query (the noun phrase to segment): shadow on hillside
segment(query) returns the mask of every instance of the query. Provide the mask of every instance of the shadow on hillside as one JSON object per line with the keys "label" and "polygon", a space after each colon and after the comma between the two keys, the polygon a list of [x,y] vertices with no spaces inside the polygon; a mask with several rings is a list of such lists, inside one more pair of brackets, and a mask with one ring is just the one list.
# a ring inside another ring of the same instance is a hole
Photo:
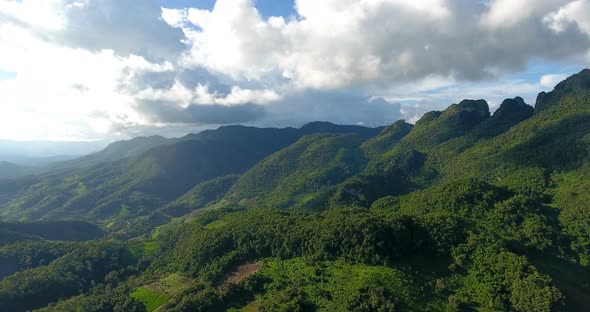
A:
{"label": "shadow on hillside", "polygon": [[548,274],[552,279],[554,283],[564,294],[568,311],[587,311],[590,300],[590,270],[577,265],[577,264],[561,259],[549,256],[541,255],[535,255],[528,258],[534,266],[538,268],[541,273]]}
{"label": "shadow on hillside", "polygon": [[503,160],[514,163],[519,166],[536,167],[546,168],[552,170],[564,170],[573,169],[578,167],[588,160],[590,143],[590,114],[583,114],[564,119],[554,125],[538,129],[534,136],[522,143],[517,145],[506,152],[503,157]]}

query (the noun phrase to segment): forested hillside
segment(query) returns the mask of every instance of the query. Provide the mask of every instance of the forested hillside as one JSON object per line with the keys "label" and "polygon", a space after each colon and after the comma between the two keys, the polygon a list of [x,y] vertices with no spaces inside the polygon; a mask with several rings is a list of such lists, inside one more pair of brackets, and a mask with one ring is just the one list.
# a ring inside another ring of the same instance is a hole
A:
{"label": "forested hillside", "polygon": [[[79,159],[77,167],[70,163],[65,167],[34,177],[28,177],[5,182],[6,186],[0,188],[0,193],[8,196],[0,204],[0,216],[8,220],[30,220],[74,218],[98,221],[118,221],[148,215],[204,182],[228,175],[242,173],[264,158],[296,141],[301,136],[318,132],[339,133],[354,132],[365,138],[373,136],[381,130],[355,126],[342,126],[325,123],[313,123],[298,129],[263,129],[239,126],[231,126],[206,131],[179,139],[172,144],[162,144],[163,138],[154,137],[113,144],[102,152]],[[135,157],[135,151],[156,145]],[[100,159],[113,161],[99,162]],[[123,157],[128,154],[132,157]]]}
{"label": "forested hillside", "polygon": [[493,114],[485,100],[465,100],[442,111],[427,112],[414,126],[400,120],[385,128],[373,129],[312,122],[300,129],[262,129],[234,126],[187,136],[171,144],[158,146],[130,158],[35,177],[0,181],[3,202],[0,214],[5,220],[80,219],[97,221],[102,230],[91,240],[45,236],[46,223],[0,223],[0,310],[5,311],[321,311],[587,311],[590,301],[590,70],[585,70],[558,84],[552,92],[540,94],[534,108],[519,97],[505,100]]}

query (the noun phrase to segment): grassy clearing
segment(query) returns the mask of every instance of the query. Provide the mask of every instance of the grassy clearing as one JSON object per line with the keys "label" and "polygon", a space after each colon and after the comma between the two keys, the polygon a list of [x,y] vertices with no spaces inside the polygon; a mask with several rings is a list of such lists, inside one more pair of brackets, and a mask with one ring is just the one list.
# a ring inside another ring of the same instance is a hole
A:
{"label": "grassy clearing", "polygon": [[237,308],[233,307],[227,310],[226,312],[257,312],[258,310],[258,304],[255,302],[253,302],[242,308]]}
{"label": "grassy clearing", "polygon": [[160,247],[160,242],[151,241],[143,242],[139,241],[133,243],[128,246],[128,250],[132,259],[135,261],[137,261],[143,257],[150,256],[154,254]]}
{"label": "grassy clearing", "polygon": [[153,311],[166,302],[172,297],[167,294],[158,293],[144,287],[140,287],[134,292],[130,295],[133,298],[144,303],[148,312]]}
{"label": "grassy clearing", "polygon": [[221,220],[217,220],[217,221],[212,222],[206,225],[205,224],[205,229],[210,229],[210,230],[214,229],[218,229],[223,227],[228,223],[226,222]]}
{"label": "grassy clearing", "polygon": [[178,295],[195,285],[195,281],[189,278],[176,274],[172,274],[163,278],[156,282],[138,288],[131,296],[132,297],[144,303],[148,312],[154,311],[174,296]]}
{"label": "grassy clearing", "polygon": [[177,274],[172,274],[160,280],[160,284],[163,288],[163,291],[169,294],[174,295],[178,294],[183,291],[192,287],[196,284],[194,280]]}
{"label": "grassy clearing", "polygon": [[154,254],[160,247],[160,243],[156,241],[149,241],[143,243],[143,255],[146,256],[150,256]]}
{"label": "grassy clearing", "polygon": [[133,261],[137,261],[142,258],[143,254],[143,246],[135,243],[133,244],[128,245],[127,249],[128,249],[130,256]]}

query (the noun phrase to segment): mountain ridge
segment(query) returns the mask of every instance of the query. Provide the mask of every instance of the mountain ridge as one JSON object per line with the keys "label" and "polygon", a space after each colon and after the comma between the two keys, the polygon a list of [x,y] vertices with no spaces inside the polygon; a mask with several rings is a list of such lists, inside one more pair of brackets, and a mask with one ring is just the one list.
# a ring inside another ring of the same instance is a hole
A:
{"label": "mountain ridge", "polygon": [[[298,138],[306,134],[327,129],[327,131],[345,133],[352,131],[360,131],[362,136],[368,137],[380,132],[381,128],[352,127],[324,123],[314,125],[315,129],[275,128],[260,128],[240,126],[225,126],[215,130],[207,130],[197,134],[189,135],[170,144],[142,145],[138,150],[148,147],[146,151],[137,155],[109,162],[89,163],[82,158],[80,171],[70,167],[40,176],[37,183],[31,184],[28,191],[24,190],[21,195],[5,204],[0,212],[5,218],[16,215],[34,219],[43,218],[59,218],[59,216],[84,216],[85,209],[89,211],[85,218],[102,219],[119,216],[123,218],[129,215],[146,215],[180,196],[198,184],[214,178],[243,172],[268,155],[295,142]],[[126,146],[135,142],[122,142],[103,151],[107,152],[114,147]],[[171,142],[166,139],[156,138],[157,142]],[[57,196],[57,188],[62,188],[61,195]],[[241,155],[237,162],[236,155]]]}
{"label": "mountain ridge", "polygon": [[[585,311],[590,303],[590,206],[590,84],[585,83],[590,71],[585,70],[539,96],[535,109],[518,97],[506,99],[492,115],[485,100],[464,100],[441,111],[428,112],[413,126],[401,120],[385,128],[367,129],[316,122],[300,129],[262,129],[240,126],[230,126],[191,135],[173,144],[154,147],[138,156],[92,166],[85,170],[12,180],[0,180],[0,187],[13,205],[1,207],[0,214],[18,219],[55,218],[69,215],[100,220],[107,239],[88,242],[44,241],[26,231],[11,233],[7,245],[0,246],[0,263],[9,264],[0,274],[12,274],[0,280],[0,309],[7,307],[23,311],[38,308],[45,312],[77,310],[92,311],[101,306],[104,311],[483,311]],[[37,229],[35,223],[24,228]]]}

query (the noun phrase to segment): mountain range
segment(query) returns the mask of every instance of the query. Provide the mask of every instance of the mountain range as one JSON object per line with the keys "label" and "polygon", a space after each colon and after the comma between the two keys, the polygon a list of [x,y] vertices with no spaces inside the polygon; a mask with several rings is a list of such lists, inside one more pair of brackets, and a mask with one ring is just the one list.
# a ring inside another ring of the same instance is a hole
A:
{"label": "mountain range", "polygon": [[[590,304],[590,149],[590,70],[586,69],[558,84],[552,92],[540,93],[533,108],[520,97],[506,99],[492,115],[486,100],[464,100],[441,111],[428,112],[413,125],[401,120],[382,128],[337,125],[325,122],[312,122],[298,129],[227,126],[175,139],[154,136],[113,143],[102,151],[55,165],[42,173],[0,179],[0,234],[11,238],[0,241],[0,261],[11,264],[0,284],[0,308],[12,306],[15,310],[70,311],[336,311],[584,311]],[[38,229],[54,222],[74,233],[87,230],[86,242],[42,236]],[[53,288],[70,284],[76,287]]]}
{"label": "mountain range", "polygon": [[33,177],[29,176],[14,182],[21,186],[17,192],[10,188],[11,200],[3,203],[0,215],[8,220],[31,220],[77,218],[103,221],[118,217],[145,216],[204,182],[228,175],[242,173],[261,160],[275,152],[290,145],[303,136],[319,132],[335,134],[353,132],[366,139],[380,132],[379,128],[374,129],[355,126],[340,126],[323,122],[314,122],[299,128],[267,129],[239,126],[228,126],[191,135],[178,139],[167,139],[160,137],[138,138],[111,144],[104,150],[87,156],[55,165],[55,169]]}

